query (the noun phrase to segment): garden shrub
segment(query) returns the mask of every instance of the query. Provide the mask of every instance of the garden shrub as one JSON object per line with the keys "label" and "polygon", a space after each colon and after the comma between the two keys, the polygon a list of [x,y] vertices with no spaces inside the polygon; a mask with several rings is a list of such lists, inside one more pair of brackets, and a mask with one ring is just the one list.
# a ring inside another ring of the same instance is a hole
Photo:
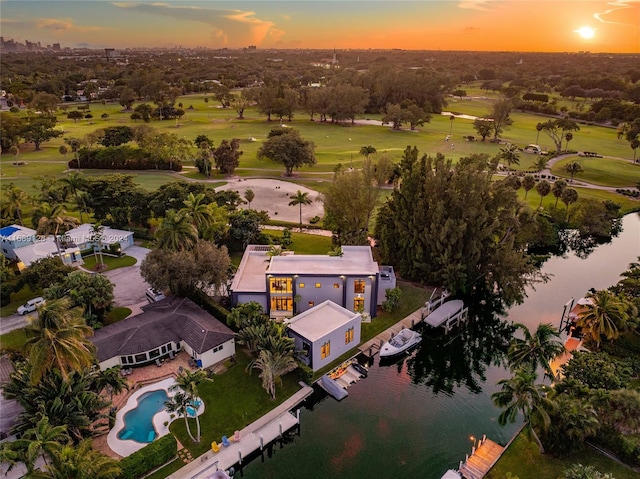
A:
{"label": "garden shrub", "polygon": [[636,466],[640,465],[640,438],[632,436],[626,436],[621,434],[612,427],[608,425],[603,425],[595,439],[596,444],[608,450],[625,463],[629,465]]}
{"label": "garden shrub", "polygon": [[122,469],[121,479],[135,479],[158,467],[163,465],[176,456],[177,452],[177,443],[176,439],[171,433],[158,439],[136,452],[127,457],[120,460],[120,465]]}
{"label": "garden shrub", "polygon": [[217,319],[227,325],[227,318],[230,313],[230,311],[213,299],[204,292],[197,290],[190,294],[189,298],[208,312]]}
{"label": "garden shrub", "polygon": [[307,365],[297,360],[298,367],[296,371],[299,380],[304,382],[307,384],[311,384],[314,373],[313,369]]}

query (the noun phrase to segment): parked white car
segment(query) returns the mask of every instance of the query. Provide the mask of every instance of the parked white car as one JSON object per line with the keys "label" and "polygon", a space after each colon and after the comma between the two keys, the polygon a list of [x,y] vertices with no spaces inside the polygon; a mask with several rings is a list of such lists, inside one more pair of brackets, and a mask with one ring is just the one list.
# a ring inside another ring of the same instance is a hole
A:
{"label": "parked white car", "polygon": [[161,292],[159,292],[156,290],[152,288],[148,288],[146,292],[146,295],[147,299],[150,303],[158,301],[165,299],[165,295]]}
{"label": "parked white car", "polygon": [[20,316],[25,314],[30,313],[36,310],[38,306],[45,303],[44,297],[38,297],[28,301],[17,309],[17,312]]}

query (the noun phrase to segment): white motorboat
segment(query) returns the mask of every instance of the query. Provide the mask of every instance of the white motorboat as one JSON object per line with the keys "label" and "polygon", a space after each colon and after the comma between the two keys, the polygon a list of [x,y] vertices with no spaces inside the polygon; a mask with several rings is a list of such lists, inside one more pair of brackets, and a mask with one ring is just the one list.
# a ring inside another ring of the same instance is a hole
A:
{"label": "white motorboat", "polygon": [[387,357],[396,355],[407,350],[420,342],[422,338],[420,334],[410,329],[404,328],[400,332],[387,342],[384,343],[380,351],[380,357]]}

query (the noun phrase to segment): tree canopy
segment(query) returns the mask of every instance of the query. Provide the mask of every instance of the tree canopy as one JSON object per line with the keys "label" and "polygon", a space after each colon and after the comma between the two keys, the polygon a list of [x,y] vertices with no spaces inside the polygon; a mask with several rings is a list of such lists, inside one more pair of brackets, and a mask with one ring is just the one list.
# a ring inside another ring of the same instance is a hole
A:
{"label": "tree canopy", "polygon": [[303,139],[297,130],[289,128],[277,128],[270,131],[268,138],[259,149],[257,155],[258,159],[266,158],[277,163],[284,164],[287,176],[292,176],[294,168],[299,168],[305,165],[313,166],[316,162],[315,153],[315,143]]}
{"label": "tree canopy", "polygon": [[376,233],[383,260],[397,267],[403,277],[445,286],[451,291],[468,292],[473,288],[481,288],[498,293],[506,304],[522,300],[525,286],[530,281],[535,270],[525,251],[525,236],[522,232],[525,225],[530,225],[533,220],[530,210],[519,203],[514,190],[503,182],[492,182],[492,176],[496,168],[496,163],[488,163],[486,156],[478,155],[462,158],[455,166],[441,155],[434,157],[423,155],[420,159],[417,147],[407,147],[400,166],[402,181],[400,186],[394,190],[388,202],[380,211],[377,218]]}

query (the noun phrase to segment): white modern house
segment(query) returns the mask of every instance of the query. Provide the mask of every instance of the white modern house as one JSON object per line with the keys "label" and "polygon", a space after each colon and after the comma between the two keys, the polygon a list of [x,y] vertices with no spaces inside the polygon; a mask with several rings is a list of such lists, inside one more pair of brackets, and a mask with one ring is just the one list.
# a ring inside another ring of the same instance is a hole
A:
{"label": "white modern house", "polygon": [[287,334],[294,339],[298,359],[317,371],[359,344],[361,336],[361,314],[344,308],[329,300],[327,300],[285,321],[288,325]]}
{"label": "white modern house", "polygon": [[0,241],[2,245],[2,254],[7,258],[11,260],[17,260],[15,250],[25,246],[30,245],[36,242],[36,230],[19,225],[11,225],[1,228],[0,229]]}
{"label": "white modern house", "polygon": [[44,258],[59,256],[64,264],[73,266],[83,264],[83,262],[80,250],[73,242],[63,236],[57,243],[52,235],[44,237],[38,237],[35,243],[24,246],[15,250],[14,251],[18,264],[18,268],[21,270],[29,266],[34,262]]}
{"label": "white modern house", "polygon": [[329,300],[353,312],[360,312],[375,317],[377,306],[384,303],[386,290],[396,288],[396,279],[392,266],[380,266],[374,260],[370,246],[343,246],[341,256],[321,255],[299,255],[288,252],[278,256],[268,257],[269,246],[259,245],[248,245],[230,288],[233,305],[254,301],[262,305],[266,313],[274,319],[284,319],[306,311],[323,302]]}
{"label": "white modern house", "polygon": [[144,365],[171,356],[181,350],[186,351],[195,361],[198,366],[205,368],[225,360],[235,354],[235,334],[228,327],[187,298],[170,297],[144,306],[142,313],[96,330],[90,341],[95,345],[100,368],[104,370],[119,365],[125,367]]}
{"label": "white modern house", "polygon": [[[102,249],[108,249],[115,244],[122,251],[123,251],[134,244],[134,232],[122,230],[104,226],[102,231],[101,240]],[[66,232],[65,236],[71,239],[78,247],[82,251],[94,248],[97,244],[93,229],[94,225],[86,223]]]}

